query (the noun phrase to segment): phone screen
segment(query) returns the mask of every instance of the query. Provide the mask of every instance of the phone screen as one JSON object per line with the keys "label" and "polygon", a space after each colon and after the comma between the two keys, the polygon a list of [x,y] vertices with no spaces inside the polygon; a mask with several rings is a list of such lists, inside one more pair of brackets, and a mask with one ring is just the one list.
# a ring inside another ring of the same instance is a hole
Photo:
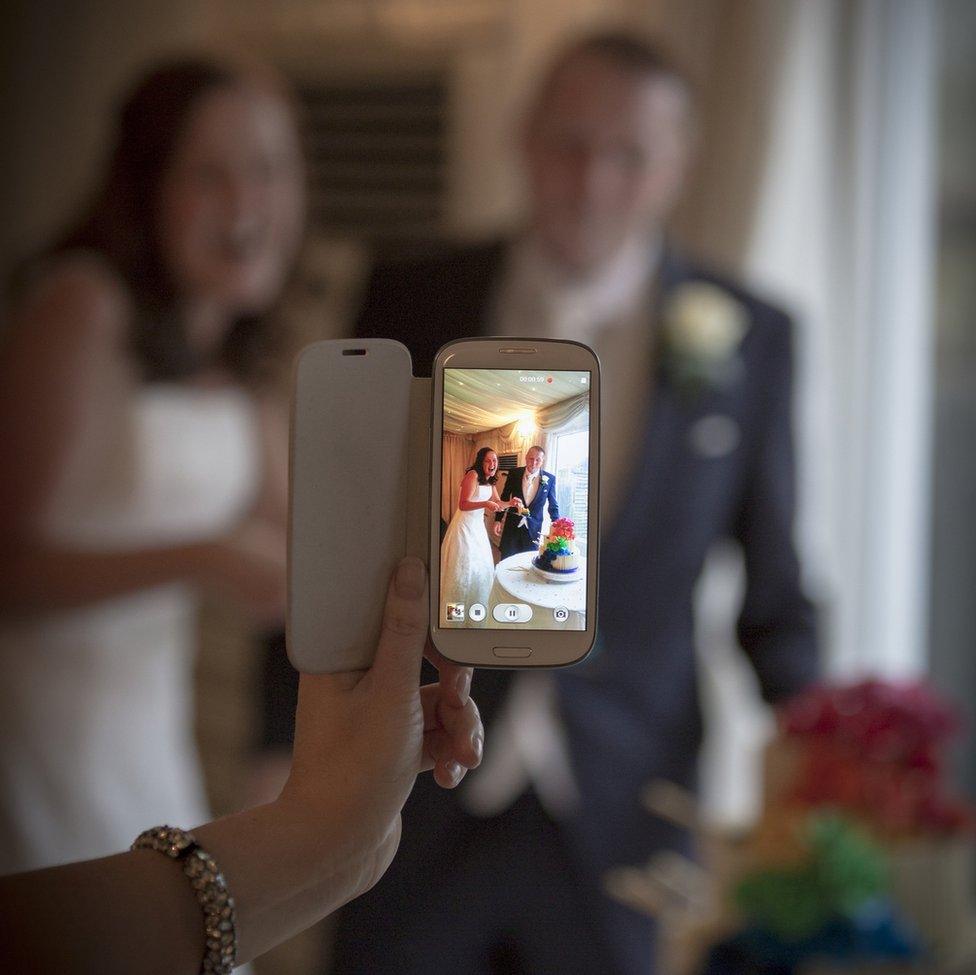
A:
{"label": "phone screen", "polygon": [[443,384],[440,505],[441,517],[439,624],[443,628],[586,630],[588,513],[591,501],[590,432],[591,372],[505,369],[445,368]]}

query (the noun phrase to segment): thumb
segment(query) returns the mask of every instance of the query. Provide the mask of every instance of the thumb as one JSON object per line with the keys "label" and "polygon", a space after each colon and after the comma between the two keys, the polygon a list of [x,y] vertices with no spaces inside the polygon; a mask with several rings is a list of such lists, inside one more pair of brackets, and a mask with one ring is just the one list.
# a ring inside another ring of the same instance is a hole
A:
{"label": "thumb", "polygon": [[424,564],[418,558],[410,556],[401,560],[394,573],[388,591],[378,645],[371,672],[378,685],[397,688],[408,687],[415,690],[419,683],[421,663],[428,633],[429,613],[427,599],[427,573]]}

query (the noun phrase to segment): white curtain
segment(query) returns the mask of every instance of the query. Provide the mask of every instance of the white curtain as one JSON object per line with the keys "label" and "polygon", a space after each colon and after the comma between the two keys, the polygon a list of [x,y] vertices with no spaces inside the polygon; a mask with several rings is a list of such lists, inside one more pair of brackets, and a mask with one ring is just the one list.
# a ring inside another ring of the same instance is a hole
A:
{"label": "white curtain", "polygon": [[467,434],[444,433],[442,441],[442,464],[441,509],[443,520],[448,524],[457,508],[459,487],[465,471],[470,467],[477,449],[471,435]]}
{"label": "white curtain", "polygon": [[[870,672],[894,677],[916,673],[926,667],[925,626],[928,556],[929,403],[932,369],[930,305],[934,259],[934,182],[932,170],[937,5],[918,0],[783,0],[778,13],[783,34],[768,50],[774,65],[766,138],[753,217],[743,247],[730,240],[727,247],[744,253],[740,265],[751,281],[794,313],[796,320],[799,541],[810,591],[826,607],[825,668],[834,676]],[[754,677],[729,638],[742,593],[743,573],[737,551],[724,549],[714,553],[699,590],[698,614],[703,696],[709,720],[702,765],[703,799],[711,817],[722,822],[748,823],[759,807],[759,750],[773,725],[759,707]],[[741,114],[755,107],[738,100],[727,107]]]}
{"label": "white curtain", "polygon": [[933,165],[937,4],[916,0],[790,0],[789,34],[780,71],[779,92],[748,263],[750,275],[777,291],[798,313],[803,326],[798,344],[802,503],[801,538],[820,570],[830,612],[827,645],[829,671],[842,675],[870,670],[888,676],[912,675],[924,669],[928,559],[927,517],[930,449],[935,193]]}

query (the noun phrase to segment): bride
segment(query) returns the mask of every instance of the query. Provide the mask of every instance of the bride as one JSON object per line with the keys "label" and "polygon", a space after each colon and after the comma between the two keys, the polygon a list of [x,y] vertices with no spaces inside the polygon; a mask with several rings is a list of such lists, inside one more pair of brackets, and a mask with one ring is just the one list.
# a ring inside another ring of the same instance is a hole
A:
{"label": "bride", "polygon": [[447,621],[446,606],[450,603],[459,603],[468,608],[476,602],[487,606],[494,575],[494,562],[484,518],[484,511],[494,512],[519,503],[517,499],[502,503],[496,488],[498,463],[498,456],[490,447],[482,447],[478,451],[473,464],[466,472],[460,484],[458,506],[446,531],[441,547],[441,561],[440,565],[441,587],[442,621]]}

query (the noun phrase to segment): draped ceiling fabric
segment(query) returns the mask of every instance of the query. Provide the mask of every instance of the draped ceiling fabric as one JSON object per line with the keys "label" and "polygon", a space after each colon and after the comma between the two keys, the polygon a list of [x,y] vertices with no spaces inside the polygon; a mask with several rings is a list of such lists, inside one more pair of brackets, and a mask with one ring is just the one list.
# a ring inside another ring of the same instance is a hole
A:
{"label": "draped ceiling fabric", "polygon": [[523,419],[530,419],[541,409],[580,394],[581,386],[579,379],[556,373],[551,375],[539,371],[543,381],[532,383],[517,381],[517,370],[452,370],[445,372],[444,391],[444,430],[456,433],[473,433],[505,427]]}
{"label": "draped ceiling fabric", "polygon": [[[524,464],[526,452],[534,445],[541,446],[550,457],[552,438],[556,433],[581,427],[588,412],[589,393],[579,393],[580,383],[553,375],[553,383],[531,384],[524,393],[522,384],[512,384],[511,371],[453,370],[445,379],[445,404],[441,498],[442,517],[449,522],[457,508],[459,483],[480,448],[489,447],[498,454],[516,454],[518,466]],[[479,420],[506,418],[506,422],[487,428],[475,424]],[[485,404],[500,395],[507,398],[496,407]],[[504,475],[499,475],[499,493],[505,486]]]}

